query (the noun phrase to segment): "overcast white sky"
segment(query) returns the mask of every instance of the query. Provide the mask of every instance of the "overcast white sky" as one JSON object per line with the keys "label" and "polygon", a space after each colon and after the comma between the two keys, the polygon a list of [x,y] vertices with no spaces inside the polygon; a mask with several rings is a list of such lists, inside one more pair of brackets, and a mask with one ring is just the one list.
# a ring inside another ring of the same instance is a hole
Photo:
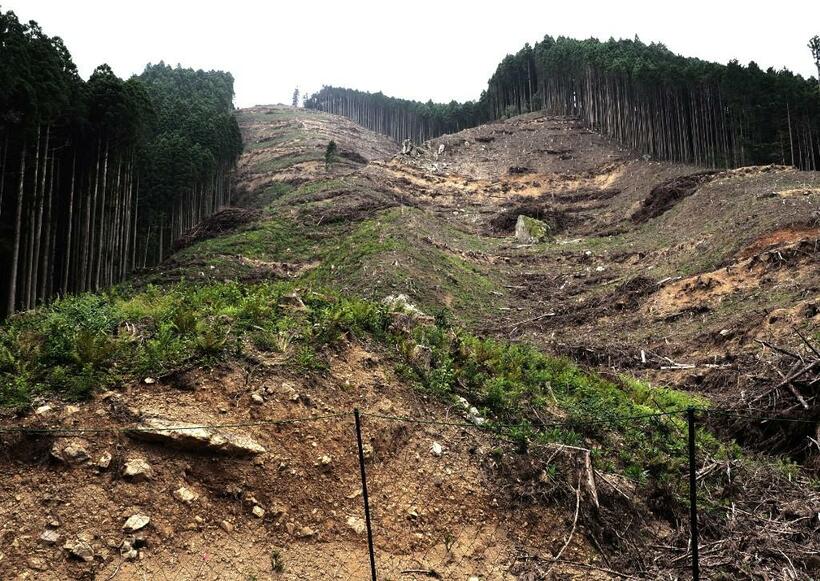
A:
{"label": "overcast white sky", "polygon": [[249,0],[0,0],[0,8],[15,11],[21,20],[37,20],[49,35],[62,36],[85,79],[98,64],[107,63],[123,78],[141,71],[146,63],[159,61],[197,68],[230,70],[236,78],[236,104],[242,106],[290,101],[293,88],[298,85],[303,92],[318,90],[322,84],[339,85],[413,99],[443,101],[476,99],[502,57],[548,35],[580,38],[639,37],[645,42],[660,41],[677,53],[722,62],[735,58],[744,63],[753,60],[763,67],[786,67],[807,77],[817,75],[807,45],[808,38],[820,32],[820,0],[782,0],[773,4],[746,0],[690,0],[681,2],[610,0],[471,2],[416,0],[334,0],[253,1]]}

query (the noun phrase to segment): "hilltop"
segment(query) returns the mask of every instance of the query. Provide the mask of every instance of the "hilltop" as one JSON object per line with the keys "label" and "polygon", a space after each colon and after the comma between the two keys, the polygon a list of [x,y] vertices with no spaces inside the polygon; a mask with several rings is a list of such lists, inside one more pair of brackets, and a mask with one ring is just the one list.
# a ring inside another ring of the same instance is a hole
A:
{"label": "hilltop", "polygon": [[[174,255],[109,293],[79,295],[9,319],[1,339],[6,402],[2,455],[0,570],[6,576],[128,578],[367,578],[367,562],[351,410],[362,408],[380,569],[384,577],[463,579],[669,577],[682,575],[687,563],[685,424],[676,412],[690,405],[782,414],[816,421],[816,382],[796,387],[812,405],[805,411],[785,385],[764,403],[785,357],[755,339],[810,359],[811,351],[793,329],[816,342],[818,322],[820,174],[775,165],[718,171],[648,159],[585,128],[576,118],[531,113],[403,146],[333,114],[281,106],[261,106],[236,113],[246,149],[239,161],[232,203],[180,237]],[[816,457],[803,424],[731,422],[706,413],[698,435],[705,571],[734,578],[791,571],[800,579],[817,575],[813,518],[818,509]],[[226,455],[223,447],[158,438],[156,421],[211,427],[222,438],[243,443],[251,457]],[[527,240],[514,232],[522,214],[544,222],[543,240]],[[127,518],[148,515],[151,523],[133,532],[121,530]],[[151,467],[148,476],[126,471],[137,458]],[[331,139],[339,146],[337,158],[326,166],[324,154]]]}

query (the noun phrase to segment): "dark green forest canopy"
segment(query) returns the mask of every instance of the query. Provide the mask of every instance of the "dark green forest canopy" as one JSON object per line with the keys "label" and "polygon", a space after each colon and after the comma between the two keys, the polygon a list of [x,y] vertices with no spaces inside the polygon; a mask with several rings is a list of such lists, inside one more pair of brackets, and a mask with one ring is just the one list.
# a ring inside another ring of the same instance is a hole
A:
{"label": "dark green forest canopy", "polygon": [[61,38],[48,36],[35,22],[21,23],[13,12],[0,12],[0,269],[10,274],[0,290],[0,313],[26,309],[57,294],[101,288],[122,280],[132,269],[160,262],[180,234],[230,201],[229,177],[242,150],[241,136],[233,113],[234,79],[230,73],[149,64],[142,73],[127,80],[119,79],[107,65],[98,66],[87,81],[82,80]]}
{"label": "dark green forest canopy", "polygon": [[330,86],[304,100],[306,107],[338,113],[401,141],[407,138],[420,141],[490,121],[540,109],[550,114],[579,116],[590,127],[656,158],[719,167],[775,163],[791,164],[807,170],[820,168],[820,93],[817,82],[784,70],[762,70],[753,62],[743,67],[736,60],[724,65],[676,55],[661,44],[646,44],[638,40],[580,40],[548,37],[503,59],[478,101],[445,104],[423,103]]}

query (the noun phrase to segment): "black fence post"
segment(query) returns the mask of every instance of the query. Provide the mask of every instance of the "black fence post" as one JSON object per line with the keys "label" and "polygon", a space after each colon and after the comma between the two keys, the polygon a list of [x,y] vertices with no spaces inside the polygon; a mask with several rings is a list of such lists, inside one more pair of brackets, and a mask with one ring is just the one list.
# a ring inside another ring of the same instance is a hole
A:
{"label": "black fence post", "polygon": [[354,413],[357,441],[364,508],[369,554],[372,581],[377,581],[376,565],[372,533],[366,475],[364,453],[361,432],[361,426],[359,410],[355,408]]}
{"label": "black fence post", "polygon": [[695,427],[695,408],[690,406],[687,410],[688,430],[689,477],[690,509],[690,538],[692,561],[692,577],[694,581],[699,581],[698,531],[697,513],[696,450]]}

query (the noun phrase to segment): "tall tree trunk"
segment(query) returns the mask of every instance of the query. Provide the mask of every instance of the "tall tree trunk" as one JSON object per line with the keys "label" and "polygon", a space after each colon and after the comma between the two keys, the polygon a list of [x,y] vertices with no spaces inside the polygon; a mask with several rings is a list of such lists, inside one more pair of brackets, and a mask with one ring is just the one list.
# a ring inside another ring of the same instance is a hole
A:
{"label": "tall tree trunk", "polygon": [[104,249],[106,245],[105,233],[106,225],[105,213],[106,209],[107,174],[109,155],[109,142],[107,138],[106,144],[103,169],[100,209],[99,238],[97,249],[97,259],[93,287],[94,292],[100,290],[100,278],[104,255]]}
{"label": "tall tree trunk", "polygon": [[22,214],[24,198],[24,187],[26,163],[26,143],[24,138],[21,150],[20,171],[16,208],[15,229],[15,236],[12,254],[11,269],[9,280],[8,309],[8,314],[12,314],[16,308],[16,296],[21,237],[22,218]]}
{"label": "tall tree trunk", "polygon": [[71,175],[71,184],[69,193],[67,226],[65,252],[63,263],[61,282],[60,289],[64,296],[68,291],[68,286],[72,255],[72,235],[74,208],[75,180],[76,170],[76,149],[73,156]]}
{"label": "tall tree trunk", "polygon": [[90,286],[92,266],[92,258],[91,251],[94,240],[94,226],[92,218],[96,219],[96,206],[101,158],[101,139],[98,137],[98,151],[97,156],[93,190],[90,198],[86,204],[85,222],[83,235],[84,239],[82,263],[81,286],[79,290],[87,290]]}
{"label": "tall tree trunk", "polygon": [[38,291],[40,300],[45,300],[50,295],[51,289],[50,285],[51,281],[50,271],[52,250],[52,213],[53,197],[55,156],[52,156],[50,164],[51,168],[50,173],[48,193],[45,204],[46,208],[45,227],[45,240],[42,263],[43,265],[39,289]]}
{"label": "tall tree trunk", "polygon": [[0,216],[2,216],[3,203],[5,187],[6,176],[5,175],[7,168],[7,157],[9,144],[8,143],[9,137],[7,132],[4,139],[4,143],[2,161],[2,169],[0,169]]}
{"label": "tall tree trunk", "polygon": [[28,204],[27,219],[27,230],[26,263],[22,273],[23,283],[22,295],[23,301],[23,305],[27,311],[31,306],[31,294],[32,272],[34,267],[35,221],[37,201],[40,161],[41,128],[38,124],[35,158],[35,168],[33,183],[33,198],[30,204]]}
{"label": "tall tree trunk", "polygon": [[30,277],[31,282],[30,293],[32,307],[36,306],[38,297],[40,279],[39,275],[42,262],[41,252],[43,247],[42,243],[44,210],[46,193],[46,180],[49,174],[49,159],[50,125],[47,126],[44,150],[43,151],[43,169],[36,213],[36,229],[34,245],[34,260],[33,267]]}

